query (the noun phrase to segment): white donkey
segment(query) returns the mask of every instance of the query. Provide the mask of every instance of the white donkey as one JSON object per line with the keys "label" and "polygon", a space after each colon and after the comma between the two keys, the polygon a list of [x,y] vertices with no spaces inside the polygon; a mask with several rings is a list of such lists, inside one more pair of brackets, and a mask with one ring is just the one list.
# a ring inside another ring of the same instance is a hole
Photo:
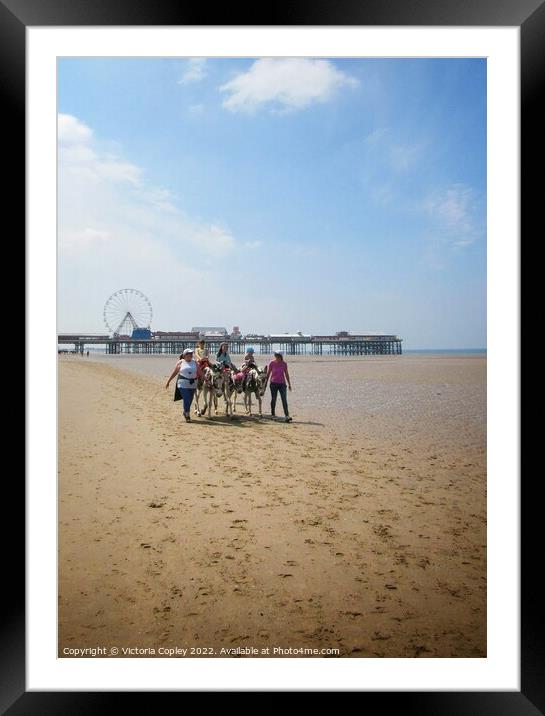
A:
{"label": "white donkey", "polygon": [[234,408],[233,404],[236,399],[236,387],[233,372],[235,371],[225,369],[223,372],[223,394],[225,406],[225,411],[227,416],[232,417]]}
{"label": "white donkey", "polygon": [[208,418],[211,418],[211,412],[212,402],[214,402],[214,411],[217,416],[217,405],[218,399],[223,393],[223,372],[220,370],[215,370],[210,367],[205,367],[203,373],[203,389],[202,387],[204,405],[203,409],[198,411],[198,415],[203,415],[208,413]]}
{"label": "white donkey", "polygon": [[200,377],[197,382],[197,387],[195,393],[195,399],[193,404],[194,408],[195,415],[199,416],[203,415],[200,409],[199,401],[204,389],[204,368]]}
{"label": "white donkey", "polygon": [[259,416],[262,417],[262,399],[266,389],[266,379],[267,369],[251,368],[247,376],[244,389],[244,402],[246,413],[251,415],[252,405],[252,394],[254,394],[258,403],[259,409]]}

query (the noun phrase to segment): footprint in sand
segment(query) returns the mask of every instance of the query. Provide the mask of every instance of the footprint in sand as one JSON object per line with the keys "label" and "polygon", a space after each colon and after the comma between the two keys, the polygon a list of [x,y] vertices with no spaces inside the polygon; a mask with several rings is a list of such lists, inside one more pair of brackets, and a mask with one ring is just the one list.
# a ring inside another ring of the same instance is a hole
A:
{"label": "footprint in sand", "polygon": [[374,632],[374,636],[370,638],[372,641],[376,641],[389,640],[392,636],[387,634],[383,634],[380,632]]}

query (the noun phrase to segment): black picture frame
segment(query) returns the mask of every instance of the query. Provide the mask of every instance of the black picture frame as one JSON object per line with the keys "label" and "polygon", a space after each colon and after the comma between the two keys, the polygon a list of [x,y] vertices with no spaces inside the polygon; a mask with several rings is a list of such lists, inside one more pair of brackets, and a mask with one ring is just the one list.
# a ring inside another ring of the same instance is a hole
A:
{"label": "black picture frame", "polygon": [[[538,110],[540,91],[545,85],[545,2],[541,0],[473,0],[469,4],[454,0],[347,0],[305,2],[296,0],[280,5],[229,6],[215,7],[212,14],[207,6],[157,0],[38,0],[0,0],[0,91],[5,142],[10,172],[5,208],[24,228],[25,188],[25,57],[25,30],[27,26],[188,25],[324,25],[441,26],[520,26],[521,48],[521,151],[522,168],[521,205],[521,232],[542,224],[534,215],[541,207],[541,181],[531,181],[531,177],[540,176],[540,158],[543,154],[542,115]],[[542,599],[535,582],[540,562],[536,547],[543,544],[538,516],[540,475],[521,481],[521,597],[520,692],[358,692],[367,707],[379,698],[381,708],[396,708],[422,715],[481,714],[534,716],[545,713],[545,636],[540,612]],[[25,578],[24,489],[22,481],[4,480],[5,503],[17,519],[14,526],[17,536],[5,551],[4,574],[9,576],[5,584],[0,645],[1,681],[0,710],[13,716],[33,714],[89,714],[122,706],[118,701],[130,695],[126,692],[27,692],[25,688]],[[160,710],[155,692],[137,692],[140,713]],[[22,398],[18,395],[12,399],[20,405]],[[28,337],[28,351],[33,349]]]}

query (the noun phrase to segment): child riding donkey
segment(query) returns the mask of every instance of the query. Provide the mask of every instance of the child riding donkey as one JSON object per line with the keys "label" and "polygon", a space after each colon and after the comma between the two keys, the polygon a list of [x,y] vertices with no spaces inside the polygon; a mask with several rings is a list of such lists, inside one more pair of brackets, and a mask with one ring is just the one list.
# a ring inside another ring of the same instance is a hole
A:
{"label": "child riding donkey", "polygon": [[257,368],[254,358],[254,354],[255,352],[253,347],[249,347],[244,357],[244,361],[239,372],[233,375],[236,387],[242,389],[238,392],[245,390],[249,371],[253,368]]}

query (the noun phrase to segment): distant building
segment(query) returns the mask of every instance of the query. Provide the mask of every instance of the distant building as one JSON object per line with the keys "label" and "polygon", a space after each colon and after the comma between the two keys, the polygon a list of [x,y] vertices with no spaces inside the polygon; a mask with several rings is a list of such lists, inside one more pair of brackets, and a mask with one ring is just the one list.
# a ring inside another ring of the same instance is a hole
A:
{"label": "distant building", "polygon": [[110,336],[109,335],[89,333],[82,334],[72,333],[62,333],[58,335],[58,339],[63,341],[80,340],[91,340],[96,341],[100,339],[109,340]]}
{"label": "distant building", "polygon": [[308,339],[312,338],[310,334],[303,334],[302,332],[292,333],[282,333],[276,332],[268,335],[267,338],[271,340],[294,339]]}
{"label": "distant building", "polygon": [[214,339],[219,339],[228,338],[229,334],[227,330],[223,327],[193,327],[191,332],[198,333],[199,337],[201,338],[213,340]]}
{"label": "distant building", "polygon": [[242,335],[239,326],[234,326],[231,333],[231,339],[233,339],[237,340],[242,338]]}
{"label": "distant building", "polygon": [[359,341],[368,340],[372,341],[374,340],[389,341],[393,341],[398,340],[398,336],[393,334],[374,333],[370,334],[351,334],[350,339]]}
{"label": "distant building", "polygon": [[193,331],[156,331],[152,334],[154,339],[159,340],[178,340],[182,341],[195,340],[195,341],[199,339],[199,334]]}
{"label": "distant building", "polygon": [[146,328],[135,328],[132,333],[132,339],[137,339],[141,340],[143,339],[148,340],[146,339],[151,339],[152,335],[150,329]]}
{"label": "distant building", "polygon": [[[384,334],[375,332],[373,333],[360,333],[356,334],[348,331],[337,331],[334,338],[342,340],[357,341],[393,341],[398,339],[396,335]],[[322,340],[332,338],[329,336],[312,336],[316,340]]]}

